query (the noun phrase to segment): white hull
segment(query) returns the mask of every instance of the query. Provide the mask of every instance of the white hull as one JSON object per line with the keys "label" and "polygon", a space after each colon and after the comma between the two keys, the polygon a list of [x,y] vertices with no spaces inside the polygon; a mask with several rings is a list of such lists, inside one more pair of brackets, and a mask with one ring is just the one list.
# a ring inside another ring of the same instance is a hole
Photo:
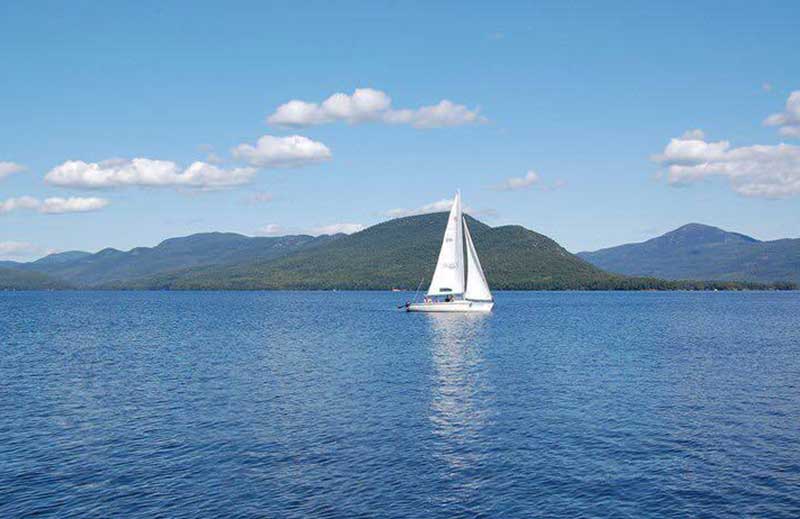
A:
{"label": "white hull", "polygon": [[457,300],[456,301],[446,302],[413,303],[406,305],[406,311],[411,312],[490,312],[494,305],[494,301],[481,301]]}

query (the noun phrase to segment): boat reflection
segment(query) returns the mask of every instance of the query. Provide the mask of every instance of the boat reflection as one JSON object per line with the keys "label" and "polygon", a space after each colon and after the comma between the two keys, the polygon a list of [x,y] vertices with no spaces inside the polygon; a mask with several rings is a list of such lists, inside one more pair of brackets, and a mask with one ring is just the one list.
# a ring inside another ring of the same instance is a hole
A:
{"label": "boat reflection", "polygon": [[434,369],[429,417],[435,439],[434,452],[436,457],[445,463],[445,473],[453,477],[453,471],[462,473],[461,477],[451,478],[451,483],[457,487],[452,499],[463,493],[470,494],[481,485],[477,476],[492,441],[486,439],[486,429],[491,424],[493,409],[492,404],[493,392],[489,384],[481,347],[484,342],[488,314],[442,314],[432,313],[426,315],[432,335],[432,359]]}

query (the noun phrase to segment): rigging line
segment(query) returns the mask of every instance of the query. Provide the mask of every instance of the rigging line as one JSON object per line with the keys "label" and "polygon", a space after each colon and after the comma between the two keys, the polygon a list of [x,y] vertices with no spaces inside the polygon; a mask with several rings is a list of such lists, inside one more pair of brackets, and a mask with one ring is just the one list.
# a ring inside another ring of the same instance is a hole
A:
{"label": "rigging line", "polygon": [[415,292],[414,301],[415,304],[417,301],[418,293],[424,281],[424,276],[423,276]]}

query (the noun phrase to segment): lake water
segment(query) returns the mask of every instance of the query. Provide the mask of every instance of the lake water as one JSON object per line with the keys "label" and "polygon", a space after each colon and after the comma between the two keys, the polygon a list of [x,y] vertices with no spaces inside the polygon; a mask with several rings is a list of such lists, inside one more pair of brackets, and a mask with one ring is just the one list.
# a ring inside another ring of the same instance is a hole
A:
{"label": "lake water", "polygon": [[0,517],[42,514],[57,517],[528,517],[543,516],[800,517],[800,293],[499,293],[493,315],[406,314],[395,309],[409,294],[375,293],[19,292],[0,295]]}

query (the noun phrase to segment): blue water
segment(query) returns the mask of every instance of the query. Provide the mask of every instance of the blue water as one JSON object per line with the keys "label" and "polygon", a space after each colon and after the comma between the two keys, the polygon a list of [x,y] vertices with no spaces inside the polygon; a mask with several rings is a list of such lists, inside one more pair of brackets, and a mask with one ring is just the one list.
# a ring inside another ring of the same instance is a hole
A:
{"label": "blue water", "polygon": [[486,316],[406,314],[393,309],[408,295],[385,293],[112,293],[0,293],[0,518],[38,514],[55,517],[592,517],[649,517],[800,517],[800,293],[500,293],[495,313]]}

